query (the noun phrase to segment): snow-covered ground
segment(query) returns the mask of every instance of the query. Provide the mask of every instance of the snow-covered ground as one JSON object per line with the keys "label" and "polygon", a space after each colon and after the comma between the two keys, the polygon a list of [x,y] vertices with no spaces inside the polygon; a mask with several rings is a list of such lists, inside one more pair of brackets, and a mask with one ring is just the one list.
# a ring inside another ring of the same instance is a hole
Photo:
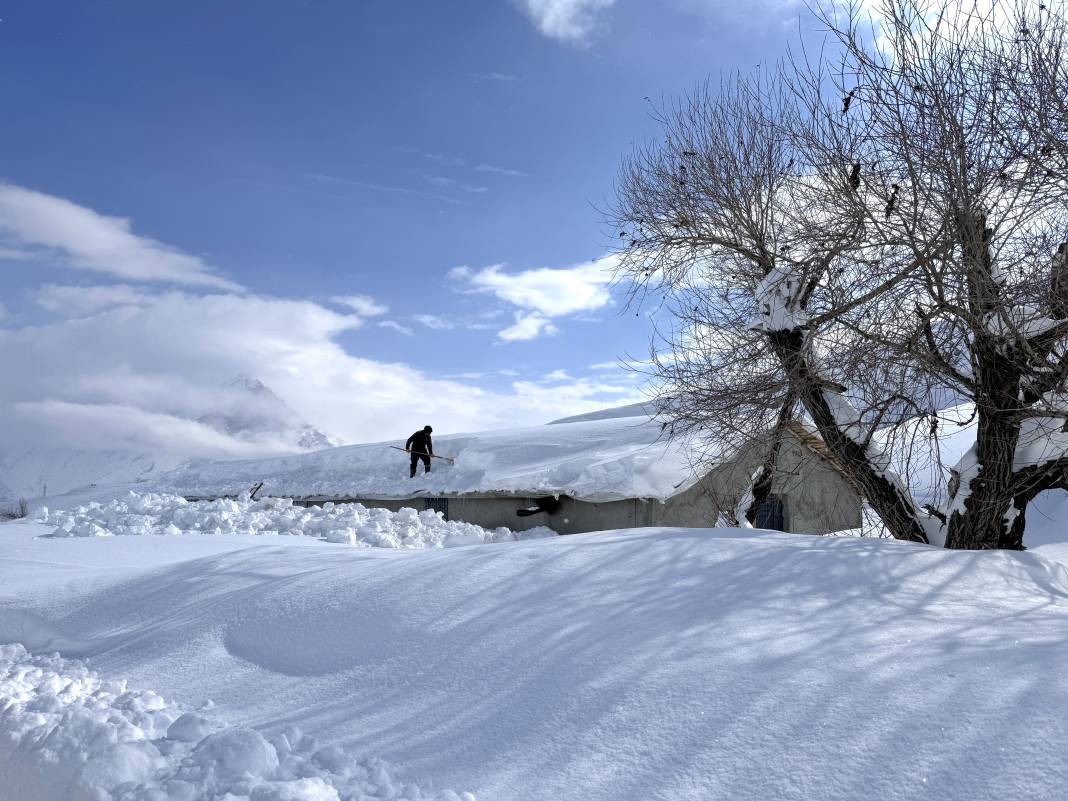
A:
{"label": "snow-covered ground", "polygon": [[[128,679],[137,699],[150,690],[167,699],[158,721],[137,725],[163,757],[150,780],[160,787],[171,771],[197,768],[195,741],[170,744],[168,716],[188,711],[239,732],[230,755],[271,745],[285,770],[335,787],[343,768],[320,765],[309,745],[287,763],[280,736],[295,726],[339,751],[342,766],[366,766],[387,758],[390,782],[471,791],[481,801],[711,799],[738,801],[926,798],[957,801],[1062,799],[1068,770],[1068,569],[1041,553],[951,552],[900,542],[721,530],[643,529],[448,549],[354,548],[306,537],[213,535],[51,538],[53,527],[25,521],[0,525],[0,640],[84,661],[107,682]],[[33,683],[47,708],[81,698],[91,684],[78,664],[42,662],[9,648],[8,662],[44,671]],[[150,706],[109,689],[100,702],[118,723]],[[29,719],[11,706],[0,712],[4,732],[61,718]],[[333,795],[304,795],[274,787],[253,799],[333,799]],[[252,772],[260,784],[285,779],[269,757]]]}
{"label": "snow-covered ground", "polygon": [[446,521],[439,511],[405,508],[395,512],[380,508],[367,508],[360,504],[327,504],[305,508],[294,505],[291,499],[270,498],[253,501],[246,495],[236,499],[190,502],[180,496],[130,491],[122,498],[102,503],[94,501],[68,510],[39,509],[35,517],[37,521],[54,527],[51,536],[60,538],[138,535],[178,535],[187,533],[313,536],[330,542],[369,547],[407,548],[448,547],[554,536],[555,532],[545,527],[536,527],[516,533],[504,527],[491,530],[459,521]]}
{"label": "snow-covered ground", "polygon": [[133,484],[144,481],[176,467],[183,459],[122,449],[96,450],[49,447],[35,447],[0,452],[0,507],[12,504],[20,498],[32,499],[63,494],[95,484]]}

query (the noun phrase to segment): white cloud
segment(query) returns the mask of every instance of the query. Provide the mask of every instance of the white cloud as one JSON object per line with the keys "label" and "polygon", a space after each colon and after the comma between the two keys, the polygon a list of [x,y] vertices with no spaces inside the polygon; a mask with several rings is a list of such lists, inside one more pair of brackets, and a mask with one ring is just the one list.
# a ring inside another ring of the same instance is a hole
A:
{"label": "white cloud", "polygon": [[572,382],[531,391],[529,385],[516,383],[509,391],[487,391],[465,380],[444,380],[405,364],[378,361],[345,352],[336,339],[361,323],[357,316],[340,314],[315,303],[250,295],[219,294],[200,296],[168,291],[137,304],[109,307],[89,317],[71,318],[15,329],[0,329],[0,373],[20,379],[0,383],[0,443],[43,443],[99,448],[105,443],[213,455],[243,456],[256,449],[278,449],[277,442],[235,440],[191,421],[219,404],[219,386],[242,373],[260,378],[309,423],[353,443],[407,436],[415,422],[432,421],[436,430],[457,432],[532,424],[608,406],[632,390],[618,383]]}
{"label": "white cloud", "polygon": [[33,251],[22,248],[16,248],[4,246],[0,246],[0,261],[31,261],[37,259],[37,254]]}
{"label": "white cloud", "polygon": [[36,299],[39,305],[50,311],[67,316],[77,316],[94,313],[104,309],[119,306],[143,306],[153,302],[155,296],[126,284],[90,286],[73,286],[48,284],[38,290]]}
{"label": "white cloud", "polygon": [[521,6],[541,33],[562,42],[580,45],[586,43],[589,37],[600,26],[600,15],[614,4],[616,0],[521,0]]}
{"label": "white cloud", "polygon": [[128,449],[138,451],[163,452],[177,458],[247,458],[292,450],[293,444],[280,437],[262,436],[253,440],[240,439],[219,431],[203,423],[169,414],[150,411],[130,405],[115,403],[78,403],[46,399],[38,401],[16,402],[12,408],[16,418],[34,424],[47,426],[50,434],[65,443],[91,449]]}
{"label": "white cloud", "polygon": [[474,168],[476,172],[492,173],[512,177],[527,177],[529,173],[516,169],[507,168],[489,164],[482,163],[475,166]]}
{"label": "white cloud", "polygon": [[425,197],[455,205],[464,205],[465,201],[456,198],[429,192],[414,188],[346,178],[322,173],[310,172],[301,172],[300,176],[308,180],[323,184],[331,184],[394,194]]}
{"label": "white cloud", "polygon": [[453,188],[470,193],[479,194],[488,192],[489,188],[485,186],[466,184],[448,177],[437,175],[432,175],[422,174],[423,179],[436,186]]}
{"label": "white cloud", "polygon": [[412,318],[424,326],[433,330],[450,330],[456,326],[452,321],[440,316],[425,314],[415,314]]}
{"label": "white cloud", "polygon": [[502,265],[495,265],[476,271],[466,267],[453,268],[448,275],[453,279],[465,283],[472,291],[490,294],[520,309],[525,313],[516,315],[516,324],[500,333],[501,338],[510,340],[535,338],[539,333],[553,333],[557,330],[548,323],[550,318],[600,310],[612,302],[608,288],[613,279],[612,271],[617,262],[616,256],[607,256],[595,261],[567,268],[539,268],[513,273],[505,273]]}
{"label": "white cloud", "polygon": [[29,247],[34,258],[46,258],[71,267],[113,275],[125,280],[144,281],[161,281],[239,291],[240,285],[219,276],[201,259],[132,232],[129,219],[105,216],[65,199],[9,184],[0,183],[0,244],[24,254]]}
{"label": "white cloud", "polygon": [[596,261],[567,268],[538,268],[509,274],[503,271],[503,265],[493,265],[478,271],[465,267],[458,267],[449,272],[451,278],[469,283],[473,290],[492,294],[504,301],[523,309],[538,311],[544,316],[551,317],[601,309],[612,301],[607,288],[612,281],[612,269],[616,263],[616,257],[608,256]]}
{"label": "white cloud", "polygon": [[501,83],[511,83],[517,80],[517,76],[513,74],[500,72],[474,72],[469,74],[470,77],[480,80]]}
{"label": "white cloud", "polygon": [[414,336],[414,331],[410,328],[392,320],[386,320],[378,322],[378,327],[387,328],[398,332],[406,336]]}
{"label": "white cloud", "polygon": [[558,332],[549,319],[536,312],[516,313],[516,321],[514,325],[502,330],[498,334],[499,338],[505,341],[525,341],[535,339],[541,334],[551,335]]}
{"label": "white cloud", "polygon": [[380,303],[368,295],[358,294],[352,295],[336,296],[332,298],[332,302],[339,305],[346,306],[354,311],[359,315],[363,317],[371,317],[380,316],[388,312],[389,307]]}

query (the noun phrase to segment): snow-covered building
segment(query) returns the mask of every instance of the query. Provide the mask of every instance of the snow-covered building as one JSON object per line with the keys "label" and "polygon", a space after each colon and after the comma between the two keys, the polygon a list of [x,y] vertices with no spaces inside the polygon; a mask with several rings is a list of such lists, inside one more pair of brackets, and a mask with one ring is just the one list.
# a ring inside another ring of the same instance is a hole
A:
{"label": "snow-covered building", "polygon": [[[757,446],[723,459],[710,458],[679,438],[669,439],[639,405],[529,428],[435,437],[436,455],[431,473],[408,478],[408,455],[396,449],[400,443],[363,444],[264,459],[191,465],[161,477],[152,487],[198,499],[237,495],[261,484],[260,496],[288,497],[301,504],[359,502],[369,507],[435,509],[448,518],[491,528],[502,526],[515,530],[547,525],[562,534],[644,526],[714,526],[723,510],[735,508],[764,452]],[[818,440],[799,427],[791,431],[781,451],[771,496],[759,512],[758,526],[798,532],[824,532],[859,527],[862,514],[859,496],[826,456]]]}

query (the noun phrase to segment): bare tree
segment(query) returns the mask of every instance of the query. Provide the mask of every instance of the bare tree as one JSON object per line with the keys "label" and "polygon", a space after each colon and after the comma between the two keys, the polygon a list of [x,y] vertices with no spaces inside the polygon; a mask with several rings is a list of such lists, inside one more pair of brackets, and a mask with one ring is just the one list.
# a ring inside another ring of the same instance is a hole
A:
{"label": "bare tree", "polygon": [[16,504],[11,505],[5,509],[0,509],[0,520],[5,519],[22,519],[28,516],[29,505],[26,498],[19,498]]}
{"label": "bare tree", "polygon": [[[619,233],[621,270],[639,296],[663,296],[673,321],[654,346],[653,371],[662,389],[658,407],[674,424],[736,447],[761,436],[769,443],[763,478],[774,459],[784,419],[796,405],[837,466],[860,490],[894,537],[962,548],[1021,548],[1026,505],[1039,491],[1068,486],[1068,320],[1068,85],[1065,17],[1036,2],[981,7],[961,1],[885,0],[878,15],[866,18],[856,8],[818,12],[830,33],[830,45],[813,58],[802,48],[771,77],[741,78],[716,88],[705,87],[660,114],[664,140],[635,152],[624,162],[611,221]],[[977,420],[976,446],[949,470],[938,502],[921,504],[907,476],[894,471],[911,451],[939,464],[939,428],[958,422],[945,409],[964,405]]]}

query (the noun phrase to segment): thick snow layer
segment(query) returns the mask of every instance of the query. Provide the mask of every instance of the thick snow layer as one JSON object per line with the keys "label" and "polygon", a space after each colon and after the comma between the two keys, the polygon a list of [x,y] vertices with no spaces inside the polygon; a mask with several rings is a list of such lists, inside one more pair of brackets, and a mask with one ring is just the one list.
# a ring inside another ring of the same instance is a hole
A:
{"label": "thick snow layer", "polygon": [[802,327],[808,320],[807,314],[799,305],[804,285],[802,278],[789,266],[777,265],[759,282],[755,289],[755,297],[757,310],[750,324],[751,329],[769,332],[793,330]]}
{"label": "thick snow layer", "polygon": [[404,442],[349,446],[314,453],[185,467],[161,477],[153,488],[189,496],[235,495],[263,481],[262,494],[295,497],[403,498],[415,496],[466,493],[507,493],[528,496],[563,494],[596,502],[635,497],[665,499],[691,486],[699,478],[694,470],[695,456],[683,441],[664,438],[661,425],[644,416],[538,426],[529,428],[433,438],[436,454],[456,459],[454,465],[437,458],[430,474],[409,478],[409,455],[390,447]]}
{"label": "thick snow layer", "polygon": [[1057,326],[1059,321],[1050,318],[1044,314],[1040,306],[1032,304],[1020,304],[1006,308],[1000,308],[995,312],[988,315],[985,324],[987,330],[996,336],[1017,339],[1027,339],[1043,333]]}
{"label": "thick snow layer", "polygon": [[1036,553],[953,552],[900,542],[716,530],[644,529],[445,550],[355,549],[299,537],[188,536],[51,539],[45,526],[24,522],[0,525],[0,639],[84,659],[106,679],[127,678],[196,713],[209,697],[220,720],[258,731],[269,743],[293,725],[350,754],[375,754],[403,767],[413,783],[468,789],[484,801],[718,801],[912,801],[1060,801],[1068,778],[1068,572]]}
{"label": "thick snow layer", "polygon": [[639,402],[636,403],[596,410],[592,412],[560,418],[549,422],[549,425],[567,424],[571,423],[620,418],[651,417],[655,415],[655,406],[651,403]]}
{"label": "thick snow layer", "polygon": [[470,793],[428,792],[398,780],[392,767],[382,760],[357,756],[335,746],[325,746],[294,727],[266,737],[251,727],[227,727],[209,712],[182,710],[150,690],[130,689],[124,681],[106,681],[81,663],[54,656],[29,654],[21,644],[0,645],[0,801],[200,801],[225,797],[226,801],[376,801],[383,799],[438,799],[442,801],[475,801]]}
{"label": "thick snow layer", "polygon": [[308,535],[332,542],[368,547],[406,548],[444,547],[535,538],[556,535],[551,529],[539,526],[517,533],[503,527],[491,530],[459,521],[445,521],[440,511],[405,508],[395,512],[379,508],[369,509],[360,504],[327,504],[305,508],[293,505],[290,499],[272,498],[250,501],[247,496],[236,499],[190,502],[180,496],[163,494],[140,494],[130,491],[125,498],[102,503],[93,502],[70,511],[40,509],[35,519],[54,528],[52,537],[98,537],[118,535],[174,535],[186,533]]}

